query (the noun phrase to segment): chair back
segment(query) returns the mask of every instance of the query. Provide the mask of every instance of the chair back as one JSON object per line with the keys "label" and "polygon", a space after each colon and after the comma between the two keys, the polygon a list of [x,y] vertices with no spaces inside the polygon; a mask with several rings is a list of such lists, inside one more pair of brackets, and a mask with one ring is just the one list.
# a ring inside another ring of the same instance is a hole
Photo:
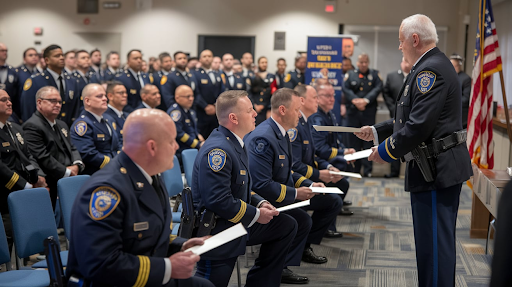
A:
{"label": "chair back", "polygon": [[58,241],[51,236],[44,240],[45,252],[48,264],[48,272],[50,280],[50,287],[64,287],[66,284],[66,279],[60,254],[60,249],[57,242]]}
{"label": "chair back", "polygon": [[171,169],[167,170],[162,173],[162,177],[164,181],[167,191],[169,197],[171,197],[176,195],[180,193],[183,189],[183,183],[181,171],[178,159],[175,155],[173,161],[175,166]]}
{"label": "chair back", "polygon": [[196,156],[197,158],[198,150],[196,149],[185,149],[187,150],[183,150],[181,154],[185,176],[187,183],[188,187],[192,185],[192,176],[194,163]]}
{"label": "chair back", "polygon": [[15,246],[18,258],[25,258],[37,253],[44,253],[44,248],[43,241],[50,236],[58,238],[57,230],[51,201],[49,193],[46,188],[34,188],[32,189],[20,190],[12,192],[8,195],[8,203],[11,219]]}
{"label": "chair back", "polygon": [[77,176],[62,178],[58,181],[57,186],[60,207],[62,216],[63,216],[64,228],[66,236],[69,239],[70,224],[72,208],[74,202],[81,188],[84,184],[90,177],[89,175],[77,175]]}
{"label": "chair back", "polygon": [[0,219],[0,264],[3,264],[8,262],[11,260],[10,255],[7,239],[7,238],[4,227],[3,220]]}

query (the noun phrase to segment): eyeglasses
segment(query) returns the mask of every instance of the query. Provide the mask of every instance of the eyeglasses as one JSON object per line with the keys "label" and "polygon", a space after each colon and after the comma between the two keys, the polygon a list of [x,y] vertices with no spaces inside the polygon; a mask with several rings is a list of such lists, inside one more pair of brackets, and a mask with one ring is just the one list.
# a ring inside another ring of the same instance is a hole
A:
{"label": "eyeglasses", "polygon": [[4,102],[11,101],[10,97],[2,97],[4,98],[0,98],[0,102]]}
{"label": "eyeglasses", "polygon": [[331,98],[334,98],[335,96],[334,95],[324,94],[320,94],[318,95],[329,99]]}
{"label": "eyeglasses", "polygon": [[50,102],[50,103],[54,105],[58,104],[62,105],[63,101],[61,100],[53,99],[41,98],[41,100],[45,100]]}
{"label": "eyeglasses", "polygon": [[195,96],[192,95],[183,95],[178,97],[183,98],[190,99]]}

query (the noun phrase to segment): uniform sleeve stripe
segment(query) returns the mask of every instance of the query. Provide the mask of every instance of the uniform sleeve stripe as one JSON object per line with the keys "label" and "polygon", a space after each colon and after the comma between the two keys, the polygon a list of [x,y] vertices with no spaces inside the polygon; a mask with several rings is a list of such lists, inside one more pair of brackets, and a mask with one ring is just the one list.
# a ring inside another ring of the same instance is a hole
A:
{"label": "uniform sleeve stripe", "polygon": [[177,237],[177,235],[172,235],[171,233],[170,237],[170,241],[169,244],[171,244]]}
{"label": "uniform sleeve stripe", "polygon": [[14,172],[11,178],[7,184],[5,185],[7,189],[11,190],[19,179],[19,175],[15,172]]}
{"label": "uniform sleeve stripe", "polygon": [[190,137],[186,132],[180,139],[181,142],[185,143]]}
{"label": "uniform sleeve stripe", "polygon": [[304,180],[306,180],[306,178],[302,176],[303,177],[301,177],[296,181],[295,186],[297,188],[299,188]]}
{"label": "uniform sleeve stripe", "polygon": [[305,177],[309,179],[312,175],[313,173],[313,169],[312,167],[308,165],[307,167],[307,171]]}
{"label": "uniform sleeve stripe", "polygon": [[336,155],[337,157],[338,150],[336,148],[332,147],[331,149],[332,149],[330,156],[329,155],[329,160],[335,157]]}
{"label": "uniform sleeve stripe", "polygon": [[140,265],[137,279],[134,285],[133,284],[134,287],[145,286],[147,283],[149,277],[150,267],[150,262],[148,257],[146,256],[142,256],[138,255]]}
{"label": "uniform sleeve stripe", "polygon": [[318,162],[316,161],[314,161],[316,167],[318,170]]}
{"label": "uniform sleeve stripe", "polygon": [[276,202],[280,203],[281,202],[285,199],[286,195],[286,186],[282,184],[281,185],[281,191],[280,195],[276,201]]}
{"label": "uniform sleeve stripe", "polygon": [[107,164],[110,162],[110,157],[109,157],[105,155],[104,154],[104,159],[101,165],[100,164],[100,169],[101,169]]}
{"label": "uniform sleeve stripe", "polygon": [[228,220],[232,222],[234,223],[237,223],[242,219],[245,214],[247,208],[247,204],[244,201],[240,200],[241,203],[239,211],[236,215],[236,216],[231,219]]}
{"label": "uniform sleeve stripe", "polygon": [[395,158],[389,151],[387,144],[388,139],[387,139],[380,144],[379,144],[378,148],[378,152],[380,156],[384,161],[389,162],[396,160],[396,156]]}
{"label": "uniform sleeve stripe", "polygon": [[390,152],[388,148],[388,141],[389,139],[390,138],[386,139],[385,143],[385,147],[386,151],[389,156],[390,157],[394,160],[397,160],[397,158],[393,156]]}
{"label": "uniform sleeve stripe", "polygon": [[191,145],[192,148],[195,148],[199,142],[197,139],[194,139]]}

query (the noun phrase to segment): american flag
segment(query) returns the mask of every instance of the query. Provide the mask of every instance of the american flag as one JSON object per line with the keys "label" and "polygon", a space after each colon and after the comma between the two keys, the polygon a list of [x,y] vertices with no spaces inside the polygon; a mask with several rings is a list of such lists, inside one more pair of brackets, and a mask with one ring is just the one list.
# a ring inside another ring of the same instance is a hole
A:
{"label": "american flag", "polygon": [[492,138],[493,138],[492,117],[493,87],[493,81],[492,74],[502,70],[502,60],[499,50],[498,39],[490,0],[480,0],[479,24],[477,30],[475,56],[472,77],[472,82],[471,99],[468,116],[467,141],[468,149],[473,163],[477,164],[480,168],[485,168],[492,169],[494,165],[494,152]]}

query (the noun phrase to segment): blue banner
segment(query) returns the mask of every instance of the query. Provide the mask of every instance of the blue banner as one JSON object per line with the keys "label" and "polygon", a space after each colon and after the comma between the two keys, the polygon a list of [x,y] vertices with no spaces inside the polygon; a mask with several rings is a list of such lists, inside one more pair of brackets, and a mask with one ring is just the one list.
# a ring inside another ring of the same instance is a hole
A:
{"label": "blue banner", "polygon": [[331,83],[336,91],[341,91],[342,81],[343,83],[342,66],[342,61],[343,57],[342,50],[342,45],[343,37],[308,37],[307,61],[306,76],[305,80],[306,84],[313,84],[314,80],[318,78],[328,78],[330,83]]}

